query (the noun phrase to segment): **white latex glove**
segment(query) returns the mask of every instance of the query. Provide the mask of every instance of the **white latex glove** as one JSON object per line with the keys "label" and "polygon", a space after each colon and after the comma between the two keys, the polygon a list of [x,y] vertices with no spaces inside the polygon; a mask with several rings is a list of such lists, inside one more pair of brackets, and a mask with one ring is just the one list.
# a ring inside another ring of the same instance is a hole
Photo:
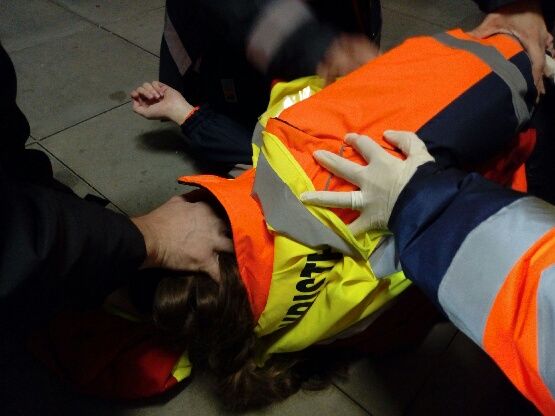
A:
{"label": "white latex glove", "polygon": [[386,229],[392,210],[397,199],[402,190],[419,166],[434,159],[428,152],[424,143],[413,133],[388,130],[383,134],[387,142],[397,147],[407,156],[407,160],[402,160],[390,154],[369,137],[352,133],[347,134],[344,139],[347,144],[353,146],[367,161],[369,165],[363,166],[325,150],[318,150],[313,154],[318,163],[336,175],[359,187],[359,191],[345,192],[319,191],[305,192],[300,195],[300,201],[320,206],[343,208],[349,208],[361,211],[361,215],[347,227],[355,236],[371,229]]}

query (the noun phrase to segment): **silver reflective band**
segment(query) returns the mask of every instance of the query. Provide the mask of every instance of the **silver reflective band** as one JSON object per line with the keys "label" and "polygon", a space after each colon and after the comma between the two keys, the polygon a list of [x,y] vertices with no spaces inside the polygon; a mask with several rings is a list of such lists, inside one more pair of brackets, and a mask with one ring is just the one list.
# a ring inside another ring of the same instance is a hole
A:
{"label": "silver reflective band", "polygon": [[258,161],[256,175],[253,187],[253,193],[257,198],[261,205],[266,222],[279,233],[310,247],[316,247],[328,246],[346,255],[356,258],[361,258],[360,253],[353,247],[334,232],[319,221],[302,203],[271,167],[264,154],[261,153]]}
{"label": "silver reflective band", "polygon": [[372,270],[376,278],[379,279],[386,277],[398,272],[402,271],[402,269],[395,245],[395,240],[393,235],[388,235],[383,237],[370,256],[368,260]]}
{"label": "silver reflective band", "polygon": [[[524,197],[503,208],[475,228],[466,238],[459,248],[441,282],[438,291],[438,299],[445,312],[452,322],[482,348],[484,330],[492,306],[508,274],[519,259],[537,240],[552,228],[552,219],[555,215],[555,207],[539,199],[532,197]],[[498,241],[507,241],[507,245],[500,245]],[[527,214],[523,215],[524,210]]]}
{"label": "silver reflective band", "polygon": [[433,36],[434,39],[447,46],[472,53],[490,67],[507,85],[511,91],[513,106],[520,127],[530,119],[530,113],[525,102],[524,97],[528,88],[524,77],[516,65],[507,60],[494,46],[486,46],[473,41],[458,39],[446,33],[440,33]]}
{"label": "silver reflective band", "polygon": [[173,59],[181,75],[184,75],[187,70],[191,66],[192,62],[175,29],[166,11],[164,27],[163,36],[166,41],[168,48]]}

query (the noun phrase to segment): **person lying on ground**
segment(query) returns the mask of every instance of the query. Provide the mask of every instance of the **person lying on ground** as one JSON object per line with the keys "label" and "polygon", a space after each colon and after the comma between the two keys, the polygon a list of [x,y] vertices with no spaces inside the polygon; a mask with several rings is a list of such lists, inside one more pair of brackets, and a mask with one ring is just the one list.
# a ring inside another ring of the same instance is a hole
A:
{"label": "person lying on ground", "polygon": [[[411,40],[306,99],[261,119],[266,128],[255,141],[255,168],[232,180],[211,176],[181,177],[180,182],[199,185],[211,194],[205,201],[214,207],[213,213],[226,214],[231,226],[236,255],[219,255],[221,279],[212,279],[200,270],[180,277],[168,276],[158,283],[154,304],[154,322],[175,338],[182,349],[186,349],[195,364],[212,372],[224,398],[237,407],[271,402],[285,397],[298,389],[293,365],[282,354],[302,350],[312,345],[354,335],[368,328],[410,284],[396,260],[395,240],[387,229],[375,229],[361,233],[368,222],[353,209],[336,210],[301,204],[298,196],[305,191],[324,190],[352,190],[357,188],[324,170],[312,157],[313,150],[324,149],[359,163],[363,160],[356,150],[344,143],[343,138],[348,131],[358,131],[376,138],[381,146],[399,157],[395,145],[401,142],[396,133],[381,134],[388,126],[407,131],[417,131],[438,165],[446,168],[454,166],[475,167],[509,186],[506,175],[516,166],[504,163],[505,152],[513,141],[515,133],[525,128],[537,97],[530,61],[518,42],[503,34],[479,41],[461,31],[451,31],[444,34]],[[431,160],[422,146],[409,160],[415,160],[414,167]],[[281,85],[274,98],[284,101],[288,98],[287,85]]]}

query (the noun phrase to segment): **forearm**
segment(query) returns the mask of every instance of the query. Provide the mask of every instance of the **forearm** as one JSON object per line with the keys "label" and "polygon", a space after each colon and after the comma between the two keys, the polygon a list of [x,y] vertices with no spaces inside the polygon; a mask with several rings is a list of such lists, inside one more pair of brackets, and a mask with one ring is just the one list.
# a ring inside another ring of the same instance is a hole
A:
{"label": "forearm", "polygon": [[[404,271],[411,280],[425,290],[429,297],[438,302],[438,288],[453,259],[464,240],[479,224],[524,195],[501,187],[476,174],[467,174],[455,169],[441,170],[434,164],[428,164],[420,167],[401,193],[395,205],[389,221],[389,228],[394,233]],[[502,240],[496,244],[505,244]]]}
{"label": "forearm", "polygon": [[176,124],[180,126],[192,115],[195,110],[195,108],[185,100],[176,101],[175,105],[171,106],[168,111],[167,118],[174,122]]}
{"label": "forearm", "polygon": [[555,374],[551,361],[551,352],[555,347],[555,333],[551,324],[555,302],[555,294],[552,283],[555,276],[555,207],[541,200],[502,188],[474,174],[465,175],[459,172],[438,171],[432,164],[421,168],[399,197],[389,223],[397,241],[401,264],[408,278],[425,291],[440,307],[453,323],[488,353],[520,391],[545,414],[552,414],[555,409]]}
{"label": "forearm", "polygon": [[45,295],[64,298],[64,301],[78,307],[99,303],[109,293],[121,284],[129,273],[139,267],[145,258],[145,244],[141,234],[128,218],[73,196],[42,187],[10,183],[2,178],[0,203],[2,238],[0,249],[0,283],[2,299],[26,290],[27,286],[40,287],[44,292],[34,293],[34,296]]}

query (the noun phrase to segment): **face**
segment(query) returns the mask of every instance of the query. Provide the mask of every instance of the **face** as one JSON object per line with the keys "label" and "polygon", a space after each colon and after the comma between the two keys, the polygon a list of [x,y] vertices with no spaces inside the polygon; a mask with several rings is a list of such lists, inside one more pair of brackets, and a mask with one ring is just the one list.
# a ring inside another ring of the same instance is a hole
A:
{"label": "face", "polygon": [[192,265],[188,270],[199,272],[206,272],[213,280],[220,282],[220,269],[218,256],[222,252],[234,252],[234,248],[230,229],[225,212],[212,195],[205,191],[198,190],[190,193],[185,196],[186,203],[184,207],[189,221],[184,231],[183,246],[187,248],[188,264]]}

